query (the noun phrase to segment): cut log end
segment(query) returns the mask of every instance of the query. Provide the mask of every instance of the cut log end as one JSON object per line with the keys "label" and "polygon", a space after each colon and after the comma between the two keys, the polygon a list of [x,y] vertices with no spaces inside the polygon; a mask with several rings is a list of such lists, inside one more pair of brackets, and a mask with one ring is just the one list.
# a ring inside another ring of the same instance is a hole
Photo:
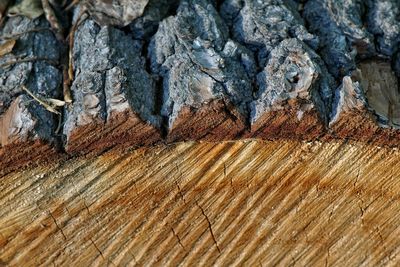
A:
{"label": "cut log end", "polygon": [[280,139],[314,140],[323,135],[326,129],[324,123],[320,118],[316,110],[304,111],[294,108],[292,109],[287,109],[268,112],[256,121],[251,127],[251,133],[246,136],[251,137],[256,137],[269,140]]}
{"label": "cut log end", "polygon": [[105,124],[101,119],[94,120],[89,124],[73,128],[66,134],[66,143],[65,148],[66,152],[72,155],[83,154],[98,154],[110,148],[114,147],[118,148],[122,145],[125,147],[133,147],[153,144],[161,140],[160,130],[154,126],[141,120],[138,116],[130,111],[124,111],[126,112],[112,113]]}
{"label": "cut log end", "polygon": [[167,137],[167,142],[173,142],[185,140],[200,140],[211,141],[230,140],[238,137],[246,130],[246,118],[237,111],[234,105],[223,99],[217,99],[204,104],[197,108],[184,106],[173,123]]}

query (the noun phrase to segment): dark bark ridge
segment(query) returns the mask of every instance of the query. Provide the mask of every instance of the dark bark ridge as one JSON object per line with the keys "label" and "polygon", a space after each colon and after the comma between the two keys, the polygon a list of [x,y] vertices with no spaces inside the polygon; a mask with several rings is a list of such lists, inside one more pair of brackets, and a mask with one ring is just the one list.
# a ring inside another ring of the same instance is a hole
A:
{"label": "dark bark ridge", "polygon": [[106,149],[117,144],[122,143],[129,145],[143,145],[160,140],[160,119],[155,113],[155,99],[156,95],[155,84],[151,76],[144,68],[145,61],[141,56],[141,43],[134,40],[123,32],[111,26],[98,26],[94,21],[86,20],[78,29],[75,37],[74,52],[73,57],[74,61],[75,78],[71,88],[75,102],[70,109],[66,109],[64,129],[66,151],[70,153],[85,153],[95,150]]}
{"label": "dark bark ridge", "polygon": [[[60,56],[60,45],[52,33],[48,30],[28,33],[18,39],[11,53],[7,54],[0,58],[0,114],[0,166],[4,169],[8,169],[12,164],[20,162],[24,164],[34,161],[39,158],[48,159],[55,155],[59,143],[55,131],[57,127],[57,121],[54,115],[46,110],[43,106],[34,101],[24,93],[23,86],[39,97],[60,98],[60,87],[62,80],[61,72],[57,67]],[[0,32],[3,37],[29,31],[38,28],[49,28],[48,22],[42,17],[33,21],[23,17],[15,17],[8,19]]]}
{"label": "dark bark ridge", "polygon": [[0,30],[1,37],[27,32],[17,37],[12,51],[0,57],[0,162],[21,165],[65,151],[70,155],[100,152],[113,147],[149,145],[164,139],[168,142],[191,140],[226,140],[245,137],[269,139],[288,138],[307,140],[341,138],[399,146],[398,131],[400,124],[399,91],[400,65],[400,0],[310,0],[306,1],[276,0],[253,1],[249,0],[182,0],[98,1],[84,0],[75,9],[75,21],[84,10],[90,16],[77,27],[71,52],[74,76],[71,87],[73,103],[64,107],[61,131],[57,131],[60,116],[52,113],[21,89],[25,85],[36,97],[62,99],[62,69],[60,63],[66,55],[44,16],[32,20],[20,16],[7,18]]}
{"label": "dark bark ridge", "polygon": [[251,78],[254,74],[255,67],[252,53],[229,38],[227,27],[213,6],[205,0],[197,1],[182,1],[176,16],[168,18],[162,22],[149,47],[152,70],[163,77],[163,103],[161,114],[168,118],[168,140],[173,141],[204,138],[209,140],[232,139],[245,130],[246,121],[248,114],[247,105],[252,95]]}

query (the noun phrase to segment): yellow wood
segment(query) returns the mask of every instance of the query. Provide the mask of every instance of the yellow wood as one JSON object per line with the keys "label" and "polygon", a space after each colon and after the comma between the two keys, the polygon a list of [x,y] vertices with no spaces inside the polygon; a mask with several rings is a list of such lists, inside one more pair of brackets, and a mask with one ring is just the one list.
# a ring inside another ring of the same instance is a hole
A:
{"label": "yellow wood", "polygon": [[0,179],[0,265],[23,266],[53,265],[58,266],[135,266],[151,265],[160,266],[211,266],[271,266],[276,264],[283,266],[397,266],[400,261],[400,172],[400,156],[398,150],[345,143],[321,143],[238,141],[217,144],[209,143],[185,143],[141,149],[125,153],[111,152],[95,158],[79,158],[58,164],[10,174]]}

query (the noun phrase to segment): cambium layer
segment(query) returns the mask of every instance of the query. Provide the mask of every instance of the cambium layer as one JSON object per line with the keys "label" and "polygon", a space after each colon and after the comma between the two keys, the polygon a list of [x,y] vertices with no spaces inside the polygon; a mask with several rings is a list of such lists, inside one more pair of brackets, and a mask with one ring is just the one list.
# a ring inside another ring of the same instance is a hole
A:
{"label": "cambium layer", "polygon": [[[16,43],[0,57],[0,165],[2,172],[24,165],[64,155],[99,153],[111,148],[148,145],[163,141],[171,142],[191,140],[217,141],[241,138],[324,140],[340,138],[392,146],[400,145],[400,100],[399,89],[400,67],[400,0],[310,0],[306,1],[274,0],[228,0],[215,2],[210,0],[147,0],[110,2],[87,0],[76,4],[71,24],[72,38],[68,53],[44,16],[33,19],[17,15],[5,19],[0,31],[3,49],[12,35]],[[73,102],[64,104],[59,114],[52,112],[32,95],[45,102],[49,99],[62,99],[69,85]],[[71,64],[69,70],[73,79],[68,84],[63,67],[69,56]]]}

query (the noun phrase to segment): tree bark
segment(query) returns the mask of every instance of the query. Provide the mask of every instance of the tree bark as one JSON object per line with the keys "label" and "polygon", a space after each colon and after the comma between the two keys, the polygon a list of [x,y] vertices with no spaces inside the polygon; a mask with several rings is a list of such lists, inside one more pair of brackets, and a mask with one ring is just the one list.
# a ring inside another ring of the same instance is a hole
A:
{"label": "tree bark", "polygon": [[[4,45],[4,54],[0,58],[0,141],[0,172],[4,173],[12,169],[49,159],[87,153],[96,154],[115,147],[121,148],[142,146],[156,143],[195,140],[221,141],[243,138],[315,140],[349,139],[389,146],[399,146],[399,127],[400,27],[400,0],[360,0],[259,1],[165,0],[159,1],[112,2],[102,1],[98,6],[87,0],[76,5],[72,22],[69,52],[65,51],[63,42],[43,16],[33,19],[20,16],[5,18],[0,33],[3,39],[17,41],[10,51],[10,43]],[[62,100],[62,85],[70,82],[73,101],[58,111],[43,104],[53,99]],[[67,76],[61,74],[67,61],[71,62]],[[67,81],[69,75],[73,80]]]}

